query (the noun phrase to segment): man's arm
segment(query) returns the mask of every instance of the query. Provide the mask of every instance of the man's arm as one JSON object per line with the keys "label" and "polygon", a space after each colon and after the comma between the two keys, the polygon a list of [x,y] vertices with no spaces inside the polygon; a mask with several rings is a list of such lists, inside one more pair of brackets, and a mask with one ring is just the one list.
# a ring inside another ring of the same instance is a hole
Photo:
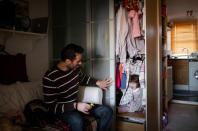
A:
{"label": "man's arm", "polygon": [[88,75],[87,75],[83,72],[82,71],[82,70],[79,71],[80,81],[80,85],[87,85],[92,86],[96,86],[97,79],[96,81],[96,79],[91,77]]}
{"label": "man's arm", "polygon": [[107,90],[107,87],[111,86],[113,82],[113,80],[112,79],[98,80],[95,79],[85,74],[80,70],[80,81],[81,85],[90,85],[90,86],[94,85],[100,87],[102,89]]}

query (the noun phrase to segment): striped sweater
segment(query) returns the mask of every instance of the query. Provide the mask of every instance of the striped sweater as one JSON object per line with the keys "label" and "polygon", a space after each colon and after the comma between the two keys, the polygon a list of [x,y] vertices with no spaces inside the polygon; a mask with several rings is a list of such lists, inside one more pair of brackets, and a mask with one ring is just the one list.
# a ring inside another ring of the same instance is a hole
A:
{"label": "striped sweater", "polygon": [[77,101],[77,97],[79,90],[79,85],[96,85],[96,80],[93,78],[84,74],[79,68],[75,70],[63,71],[59,69],[56,66],[46,72],[43,78],[43,88],[44,102],[48,105],[50,110],[54,112],[55,114],[59,114],[70,111],[74,110],[73,103]]}

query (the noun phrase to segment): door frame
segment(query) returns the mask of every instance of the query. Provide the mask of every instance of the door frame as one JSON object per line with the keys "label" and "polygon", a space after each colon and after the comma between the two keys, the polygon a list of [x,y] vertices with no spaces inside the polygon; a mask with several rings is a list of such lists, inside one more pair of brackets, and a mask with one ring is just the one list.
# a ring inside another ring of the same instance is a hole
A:
{"label": "door frame", "polygon": [[146,51],[146,74],[147,94],[147,122],[146,127],[147,131],[158,131],[162,130],[162,38],[161,9],[161,0],[146,0]]}

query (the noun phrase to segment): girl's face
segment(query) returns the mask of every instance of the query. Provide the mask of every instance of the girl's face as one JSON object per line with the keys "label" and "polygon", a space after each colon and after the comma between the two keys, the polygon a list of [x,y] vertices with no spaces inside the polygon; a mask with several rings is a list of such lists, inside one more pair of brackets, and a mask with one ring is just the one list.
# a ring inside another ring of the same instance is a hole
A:
{"label": "girl's face", "polygon": [[137,83],[133,82],[129,82],[129,87],[133,89],[136,89],[137,87]]}

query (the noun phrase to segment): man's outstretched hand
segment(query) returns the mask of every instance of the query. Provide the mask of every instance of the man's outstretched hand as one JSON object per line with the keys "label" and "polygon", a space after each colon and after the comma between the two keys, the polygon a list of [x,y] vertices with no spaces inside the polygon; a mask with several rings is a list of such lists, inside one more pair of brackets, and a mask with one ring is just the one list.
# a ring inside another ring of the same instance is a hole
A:
{"label": "man's outstretched hand", "polygon": [[107,87],[111,86],[113,82],[114,81],[110,78],[108,79],[102,80],[98,80],[96,83],[97,86],[104,90],[107,90]]}

